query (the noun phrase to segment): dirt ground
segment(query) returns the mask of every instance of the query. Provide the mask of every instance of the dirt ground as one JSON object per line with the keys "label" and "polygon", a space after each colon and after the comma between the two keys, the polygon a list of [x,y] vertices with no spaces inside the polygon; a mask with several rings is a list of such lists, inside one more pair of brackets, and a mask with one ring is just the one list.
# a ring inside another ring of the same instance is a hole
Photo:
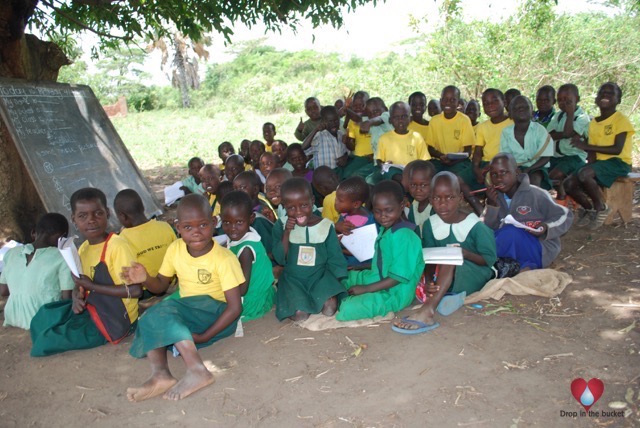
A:
{"label": "dirt ground", "polygon": [[[636,329],[640,307],[640,211],[636,192],[634,220],[625,226],[618,222],[595,233],[572,230],[563,238],[563,249],[554,267],[571,275],[574,280],[557,299],[505,296],[500,302],[483,302],[483,309],[467,307],[440,321],[442,326],[431,333],[415,336],[399,335],[385,323],[368,327],[317,332],[306,331],[289,322],[278,323],[274,315],[244,324],[244,338],[230,338],[200,351],[216,378],[215,384],[180,402],[171,402],[158,398],[135,404],[127,402],[125,388],[142,383],[149,374],[148,362],[128,356],[131,338],[121,344],[38,359],[29,358],[30,342],[28,332],[13,328],[0,328],[0,427],[51,426],[82,426],[113,427],[124,422],[130,426],[190,426],[413,427],[418,426],[473,427],[640,426],[640,325]],[[600,378],[604,383],[604,393],[591,409],[591,416],[580,416],[581,406],[571,395],[570,384],[575,378]],[[177,179],[180,171],[154,170],[145,172],[156,190]],[[181,360],[171,358],[170,365],[177,377],[185,373]],[[625,416],[609,415],[617,411]],[[566,416],[575,411],[578,417]]]}

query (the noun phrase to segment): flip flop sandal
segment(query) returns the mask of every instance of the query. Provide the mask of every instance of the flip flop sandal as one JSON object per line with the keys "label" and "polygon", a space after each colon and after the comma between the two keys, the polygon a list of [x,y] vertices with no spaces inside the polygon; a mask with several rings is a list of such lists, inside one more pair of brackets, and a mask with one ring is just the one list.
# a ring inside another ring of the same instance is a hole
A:
{"label": "flip flop sandal", "polygon": [[400,320],[404,323],[411,324],[419,327],[416,329],[405,329],[398,327],[394,325],[391,326],[393,331],[403,334],[408,335],[413,335],[422,333],[430,331],[435,329],[441,325],[437,321],[432,324],[427,324],[423,322],[415,320],[411,320],[406,317],[404,317]]}
{"label": "flip flop sandal", "polygon": [[445,316],[450,315],[459,309],[464,305],[464,301],[466,296],[466,291],[455,294],[447,294],[442,298],[437,307],[436,310],[440,315]]}

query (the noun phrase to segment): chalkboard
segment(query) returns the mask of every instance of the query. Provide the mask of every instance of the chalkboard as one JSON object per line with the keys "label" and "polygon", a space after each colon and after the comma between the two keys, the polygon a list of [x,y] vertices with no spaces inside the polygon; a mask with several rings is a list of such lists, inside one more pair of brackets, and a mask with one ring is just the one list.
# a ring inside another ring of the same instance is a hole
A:
{"label": "chalkboard", "polygon": [[[161,205],[150,188],[94,94],[90,87],[82,85],[72,85],[44,82],[31,82],[15,79],[0,79],[0,115],[28,171],[46,210],[71,216],[70,197],[76,190],[86,187],[97,187],[106,194],[108,205],[112,209],[113,198],[121,189],[130,188],[136,190],[141,196],[148,217],[162,213]],[[121,226],[112,210],[110,224],[111,230],[119,230]]]}

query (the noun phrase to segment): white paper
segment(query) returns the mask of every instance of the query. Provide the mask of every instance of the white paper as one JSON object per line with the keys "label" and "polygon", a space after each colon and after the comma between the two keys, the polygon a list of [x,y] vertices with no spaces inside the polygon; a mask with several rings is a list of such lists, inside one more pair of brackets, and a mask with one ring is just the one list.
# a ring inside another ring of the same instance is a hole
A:
{"label": "white paper", "polygon": [[4,264],[3,259],[5,254],[11,249],[17,247],[24,245],[14,240],[9,240],[11,241],[6,242],[2,248],[0,248],[0,272],[2,272],[4,267]]}
{"label": "white paper", "polygon": [[510,224],[518,228],[524,229],[532,232],[536,232],[538,233],[543,231],[545,229],[542,227],[536,228],[532,228],[518,221],[510,214],[503,219],[504,224]]}
{"label": "white paper", "polygon": [[375,246],[375,242],[378,234],[375,223],[357,228],[353,229],[351,234],[342,236],[341,242],[344,247],[352,253],[352,254],[358,261],[363,262],[372,258],[374,254]]}
{"label": "white paper", "polygon": [[426,264],[434,264],[457,265],[462,265],[464,260],[463,261],[462,248],[460,247],[435,247],[433,248],[423,248],[423,256]]}
{"label": "white paper", "polygon": [[446,154],[447,158],[451,160],[456,160],[465,159],[469,158],[469,153],[465,152],[457,152],[453,153],[450,153]]}
{"label": "white paper", "polygon": [[74,235],[70,237],[60,237],[58,241],[58,249],[63,257],[70,270],[75,276],[79,276],[82,271],[82,267],[81,263],[76,246],[75,247],[74,240],[79,237]]}
{"label": "white paper", "polygon": [[164,188],[165,205],[171,205],[179,199],[185,196],[185,192],[179,188],[184,186],[183,185],[182,181],[178,181],[172,185]]}
{"label": "white paper", "polygon": [[388,173],[391,167],[392,168],[396,168],[404,171],[405,165],[396,164],[384,163],[383,163],[381,167],[383,173]]}

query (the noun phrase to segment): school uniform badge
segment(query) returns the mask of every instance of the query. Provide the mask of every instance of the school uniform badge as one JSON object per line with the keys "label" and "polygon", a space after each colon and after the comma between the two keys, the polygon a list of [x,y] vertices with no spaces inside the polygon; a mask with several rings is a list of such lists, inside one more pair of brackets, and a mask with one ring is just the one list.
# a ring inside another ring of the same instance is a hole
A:
{"label": "school uniform badge", "polygon": [[610,125],[606,125],[604,128],[604,134],[608,136],[613,134],[613,127],[610,123]]}
{"label": "school uniform badge", "polygon": [[207,284],[211,282],[211,278],[212,274],[208,271],[205,269],[198,269],[198,279],[199,283],[203,284]]}
{"label": "school uniform badge", "polygon": [[314,247],[306,246],[300,246],[299,251],[297,263],[300,266],[315,266],[316,256],[316,250]]}
{"label": "school uniform badge", "polygon": [[520,206],[516,208],[516,210],[519,214],[525,216],[523,215],[529,214],[532,210],[532,208],[528,206]]}

